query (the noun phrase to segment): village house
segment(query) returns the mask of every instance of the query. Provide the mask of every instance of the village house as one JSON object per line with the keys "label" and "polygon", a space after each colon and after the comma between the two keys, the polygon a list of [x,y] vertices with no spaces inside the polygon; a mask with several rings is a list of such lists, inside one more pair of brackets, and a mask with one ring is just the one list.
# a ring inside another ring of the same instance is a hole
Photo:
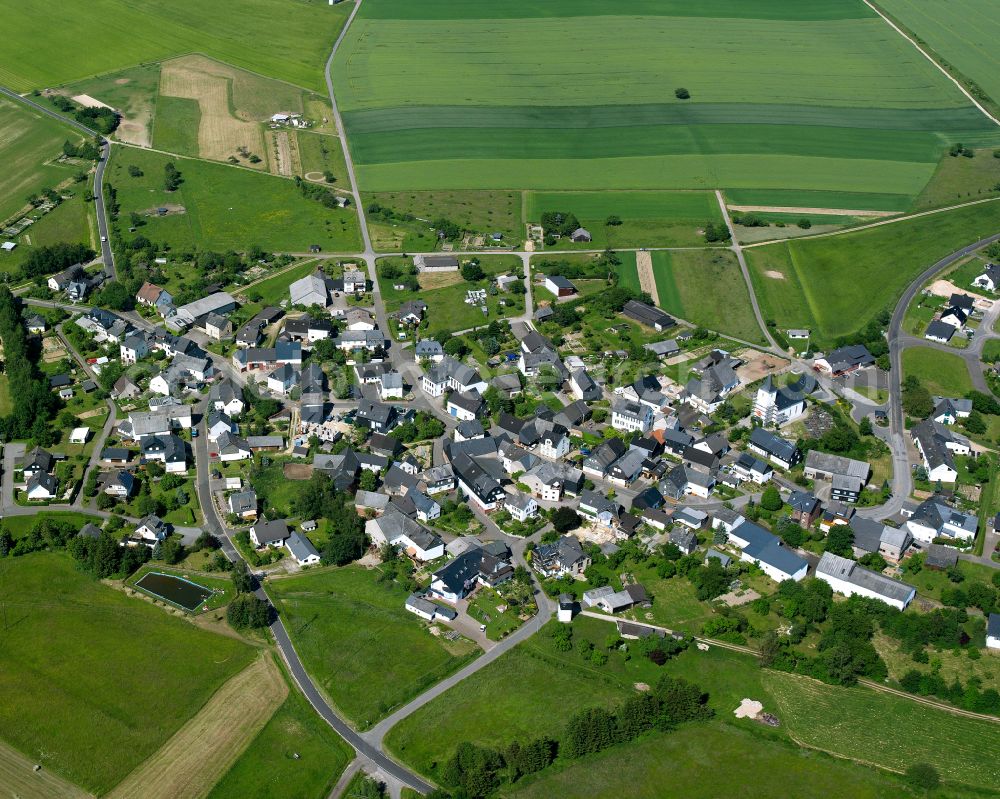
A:
{"label": "village house", "polygon": [[828,583],[834,591],[848,597],[857,595],[880,600],[900,610],[905,610],[917,593],[914,587],[865,568],[854,561],[837,555],[831,552],[824,552],[816,568],[815,574],[816,578]]}

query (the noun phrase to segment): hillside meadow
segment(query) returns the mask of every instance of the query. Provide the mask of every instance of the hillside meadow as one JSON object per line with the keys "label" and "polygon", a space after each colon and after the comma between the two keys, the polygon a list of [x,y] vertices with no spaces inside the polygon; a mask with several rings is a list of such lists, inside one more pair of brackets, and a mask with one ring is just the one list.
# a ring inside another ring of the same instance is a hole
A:
{"label": "hillside meadow", "polygon": [[779,328],[811,328],[816,343],[828,342],[862,328],[882,310],[891,309],[907,285],[922,271],[943,257],[996,231],[1000,218],[1000,202],[990,201],[962,208],[830,236],[807,238],[744,249],[755,291],[765,319],[773,319]]}
{"label": "hillside meadow", "polygon": [[[123,225],[127,231],[130,212],[137,212],[145,223],[135,233],[156,242],[163,242],[175,249],[243,249],[254,244],[273,251],[306,252],[311,244],[318,244],[326,251],[356,252],[360,247],[360,236],[355,208],[329,209],[317,201],[304,198],[292,180],[261,174],[247,169],[131,148],[115,149],[105,177],[117,190]],[[167,193],[164,189],[164,168],[170,161],[181,174],[183,181],[177,191]],[[155,216],[158,207],[171,207],[171,213],[165,216]],[[128,172],[133,165],[142,173],[137,178]]]}
{"label": "hillside meadow", "polygon": [[106,586],[79,571],[68,554],[38,553],[4,560],[1,594],[7,612],[0,653],[0,688],[5,698],[0,705],[0,728],[3,739],[36,761],[92,792],[105,793],[154,752],[198,710],[218,687],[252,660],[253,649],[234,639],[203,631],[159,608]]}

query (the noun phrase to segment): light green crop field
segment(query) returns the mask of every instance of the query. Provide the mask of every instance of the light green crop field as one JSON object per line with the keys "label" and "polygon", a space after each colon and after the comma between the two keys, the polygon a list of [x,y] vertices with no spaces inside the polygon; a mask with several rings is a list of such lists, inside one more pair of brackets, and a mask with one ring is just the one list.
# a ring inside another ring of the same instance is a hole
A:
{"label": "light green crop field", "polygon": [[[336,58],[334,78],[363,189],[370,191],[410,189],[508,188],[591,190],[619,189],[726,188],[867,193],[913,198],[927,182],[949,141],[986,145],[1000,140],[994,127],[947,79],[860,0],[801,4],[722,0],[696,4],[643,0],[624,7],[586,2],[513,3],[500,10],[485,0],[464,2],[381,0],[364,4]],[[673,97],[678,86],[691,92],[686,102]]]}
{"label": "light green crop field", "polygon": [[814,342],[828,342],[862,328],[880,311],[891,308],[905,287],[924,269],[946,255],[1000,229],[1000,202],[989,201],[959,209],[832,236],[809,238],[745,249],[756,294],[765,318],[775,320],[779,328],[811,328]]}
{"label": "light green crop field", "polygon": [[475,647],[470,643],[454,643],[432,636],[421,621],[403,608],[408,591],[394,583],[377,583],[378,573],[355,566],[271,582],[272,592],[295,646],[311,675],[342,712],[362,729],[369,726],[388,712],[441,679],[471,657]]}
{"label": "light green crop field", "polygon": [[26,205],[28,197],[46,188],[53,188],[80,170],[80,166],[65,166],[52,163],[62,152],[62,145],[67,139],[77,144],[83,140],[82,136],[69,127],[26,106],[11,99],[0,97],[0,163],[4,164],[0,176],[0,222]]}
{"label": "light green crop field", "polygon": [[5,740],[37,762],[91,791],[105,793],[161,746],[189,718],[196,713],[223,682],[251,662],[253,649],[233,639],[203,631],[147,603],[105,586],[78,570],[69,555],[39,553],[2,561],[3,579],[0,588],[8,619],[0,647],[0,688],[5,698],[0,705],[0,729]]}
{"label": "light green crop field", "polygon": [[[808,745],[891,769],[904,769],[915,762],[926,762],[936,767],[943,778],[995,790],[1000,774],[996,758],[982,758],[982,752],[995,752],[1000,745],[1000,725],[986,721],[960,717],[947,712],[866,689],[829,686],[795,675],[764,671],[764,682],[778,701],[778,715],[791,734]],[[898,735],[899,729],[920,730],[918,735]]]}
{"label": "light green crop field", "polygon": [[997,7],[993,0],[950,0],[946,4],[934,0],[878,0],[877,5],[926,43],[936,55],[959,71],[964,78],[975,83],[996,103],[1000,102],[1000,56],[995,45],[1000,33],[1000,16],[996,15]]}
{"label": "light green crop field", "polygon": [[[710,192],[698,191],[686,192],[628,191],[596,192],[528,192],[525,212],[528,220],[537,223],[545,211],[560,211],[575,214],[583,227],[591,233],[593,242],[574,244],[567,238],[560,240],[554,249],[591,249],[607,247],[659,247],[704,245],[704,238],[698,233],[708,221],[721,222],[721,213],[715,195]],[[620,217],[621,225],[608,226],[605,221],[612,215]]]}
{"label": "light green crop field", "polygon": [[653,267],[660,307],[698,325],[748,341],[763,341],[762,334],[753,312],[746,284],[734,253],[729,250],[684,250],[680,251],[659,251],[652,253]]}
{"label": "light green crop field", "polygon": [[[131,148],[116,148],[105,178],[117,189],[123,222],[127,223],[130,212],[144,213],[165,205],[183,205],[184,212],[161,217],[149,216],[135,234],[182,249],[243,249],[254,244],[275,251],[305,252],[311,244],[318,244],[327,252],[356,252],[361,246],[355,209],[327,209],[320,202],[303,198],[292,181],[225,165]],[[178,191],[167,193],[163,188],[165,164],[172,161],[184,180]],[[138,166],[143,175],[133,178],[127,173],[130,165]]]}
{"label": "light green crop field", "polygon": [[59,24],[39,25],[51,12],[51,6],[41,0],[26,0],[4,8],[4,47],[0,53],[0,83],[20,91],[51,86],[185,53],[200,52],[234,65],[311,88],[323,90],[323,65],[350,11],[350,3],[329,6],[326,0],[240,0],[234,3],[207,3],[196,0],[145,0],[141,5],[124,0],[72,0],[59,4]]}
{"label": "light green crop field", "polygon": [[208,799],[244,799],[250,795],[259,799],[283,799],[290,796],[311,799],[327,796],[343,770],[353,757],[353,751],[315,711],[296,687],[289,685],[288,698],[208,795]]}
{"label": "light green crop field", "polygon": [[45,215],[19,235],[11,238],[19,246],[11,253],[0,253],[0,272],[14,272],[30,255],[38,247],[52,245],[63,242],[79,242],[93,246],[96,239],[92,233],[92,221],[95,230],[93,203],[84,203],[83,194],[88,183],[80,183],[70,188],[77,193],[72,199],[65,201]]}
{"label": "light green crop field", "polygon": [[961,397],[974,388],[965,361],[958,355],[927,347],[912,347],[905,350],[902,355],[903,376],[915,375],[933,395]]}

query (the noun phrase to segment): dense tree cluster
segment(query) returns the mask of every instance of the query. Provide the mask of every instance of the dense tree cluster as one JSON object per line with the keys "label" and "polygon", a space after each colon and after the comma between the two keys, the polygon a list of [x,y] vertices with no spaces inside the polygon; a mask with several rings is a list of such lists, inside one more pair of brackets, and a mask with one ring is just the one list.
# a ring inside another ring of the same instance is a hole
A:
{"label": "dense tree cluster", "polygon": [[321,473],[315,473],[293,502],[293,510],[300,518],[313,519],[326,518],[330,539],[320,554],[323,564],[345,565],[361,557],[367,546],[363,520],[357,514],[350,494],[338,491],[331,480]]}
{"label": "dense tree cluster", "polygon": [[444,424],[437,418],[425,412],[419,411],[412,420],[406,422],[390,431],[389,435],[404,444],[419,441],[438,438],[444,434]]}
{"label": "dense tree cluster", "polygon": [[19,277],[23,279],[38,279],[64,270],[74,265],[90,261],[95,255],[94,251],[85,245],[77,243],[59,243],[57,244],[33,248],[28,256],[22,264],[19,271]]}
{"label": "dense tree cluster", "polygon": [[173,192],[179,188],[183,181],[181,174],[177,169],[173,162],[167,162],[164,167],[164,190],[168,192]]}
{"label": "dense tree cluster", "polygon": [[257,629],[269,626],[271,619],[271,609],[268,603],[249,593],[244,593],[236,596],[227,608],[227,622],[236,629]]}
{"label": "dense tree cluster", "polygon": [[48,381],[37,367],[38,349],[29,343],[23,322],[20,304],[6,286],[0,288],[0,336],[4,349],[4,366],[7,375],[12,406],[10,414],[0,419],[0,432],[5,440],[28,438],[43,446],[54,444],[53,433],[49,424],[58,411],[60,402],[49,387]]}
{"label": "dense tree cluster", "polygon": [[301,194],[304,198],[318,202],[327,208],[339,208],[338,196],[335,192],[319,184],[313,183],[296,176],[294,180],[296,185],[299,189]]}
{"label": "dense tree cluster", "polygon": [[85,141],[78,145],[74,144],[68,140],[63,143],[63,153],[68,157],[95,161],[100,158],[100,150],[97,143],[90,141]]}
{"label": "dense tree cluster", "polygon": [[53,95],[50,99],[55,107],[61,111],[68,114],[72,113],[74,118],[80,123],[107,135],[113,132],[118,126],[120,122],[120,115],[111,108],[103,107],[90,108],[78,106],[63,95]]}
{"label": "dense tree cluster", "polygon": [[97,539],[86,537],[72,537],[67,544],[67,548],[71,555],[88,571],[99,579],[114,577],[125,577],[132,573],[151,557],[150,549],[144,545],[121,547],[119,538],[105,529]]}
{"label": "dense tree cluster", "polygon": [[540,221],[546,236],[555,235],[568,236],[581,227],[578,218],[572,212],[558,211],[545,211],[541,214]]}

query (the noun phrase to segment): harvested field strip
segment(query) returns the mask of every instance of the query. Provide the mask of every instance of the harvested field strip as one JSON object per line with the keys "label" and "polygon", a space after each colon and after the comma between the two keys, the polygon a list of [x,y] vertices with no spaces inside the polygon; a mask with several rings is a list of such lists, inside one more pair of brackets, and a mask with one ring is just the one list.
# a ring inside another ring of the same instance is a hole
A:
{"label": "harvested field strip", "polygon": [[266,167],[266,152],[260,124],[237,119],[232,113],[232,87],[231,68],[211,69],[215,62],[199,57],[187,57],[166,62],[162,65],[160,91],[162,95],[197,100],[200,110],[200,120],[198,130],[198,156],[216,160],[225,160],[243,148],[264,158],[260,163]]}
{"label": "harvested field strip", "polygon": [[641,251],[636,253],[636,263],[639,283],[641,290],[650,294],[656,305],[660,304],[656,282],[653,270],[651,253],[647,251]]}
{"label": "harvested field strip", "polygon": [[261,654],[256,661],[224,684],[195,716],[189,721],[150,758],[142,764],[108,795],[113,799],[183,799],[203,796],[227,771],[283,702],[288,693],[288,687],[270,654]]}
{"label": "harvested field strip", "polygon": [[[996,759],[982,754],[1000,750],[1000,725],[961,717],[914,702],[860,688],[847,688],[825,685],[804,677],[765,670],[762,674],[765,685],[779,703],[782,723],[794,737],[806,744],[846,757],[876,764],[891,770],[900,770],[917,761],[933,764],[946,779],[994,788],[1000,781],[1000,770]],[[899,729],[920,730],[920,735],[899,735]]]}
{"label": "harvested field strip", "polygon": [[43,768],[36,773],[33,769],[37,763],[1,741],[0,743],[0,782],[6,795],[23,799],[84,799],[92,796],[78,787]]}

